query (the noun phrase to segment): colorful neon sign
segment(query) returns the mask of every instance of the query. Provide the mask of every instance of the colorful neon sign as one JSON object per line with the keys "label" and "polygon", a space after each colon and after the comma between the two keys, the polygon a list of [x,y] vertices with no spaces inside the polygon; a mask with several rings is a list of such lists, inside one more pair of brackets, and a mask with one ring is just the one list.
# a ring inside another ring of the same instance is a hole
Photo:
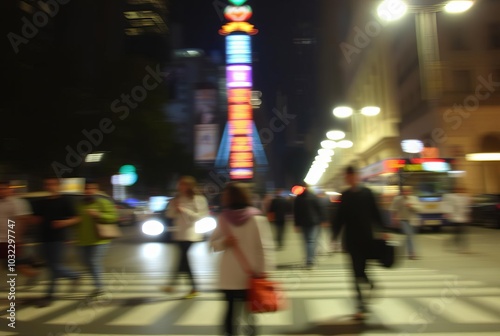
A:
{"label": "colorful neon sign", "polygon": [[227,67],[227,86],[230,88],[252,88],[252,67],[244,65],[232,65]]}
{"label": "colorful neon sign", "polygon": [[228,116],[230,140],[230,153],[229,157],[230,173],[230,179],[247,180],[253,178],[254,161],[253,146],[253,129],[252,86],[252,60],[251,39],[250,35],[255,35],[258,31],[251,23],[247,22],[253,15],[252,9],[249,5],[242,6],[247,0],[228,0],[232,4],[225,8],[224,15],[228,22],[220,29],[219,34],[226,36],[226,70],[228,97]]}
{"label": "colorful neon sign", "polygon": [[230,3],[236,6],[240,6],[247,2],[247,0],[229,0]]}
{"label": "colorful neon sign", "polygon": [[252,10],[250,6],[229,6],[225,8],[224,14],[225,18],[229,21],[239,22],[243,22],[247,21],[251,18],[253,14]]}
{"label": "colorful neon sign", "polygon": [[249,64],[252,62],[251,47],[251,37],[248,35],[229,35],[226,39],[226,60],[227,64]]}
{"label": "colorful neon sign", "polygon": [[258,33],[258,31],[259,30],[255,29],[255,26],[247,22],[233,22],[235,21],[225,24],[218,32],[222,35],[228,35],[234,32],[242,32],[246,33],[250,35],[254,35]]}

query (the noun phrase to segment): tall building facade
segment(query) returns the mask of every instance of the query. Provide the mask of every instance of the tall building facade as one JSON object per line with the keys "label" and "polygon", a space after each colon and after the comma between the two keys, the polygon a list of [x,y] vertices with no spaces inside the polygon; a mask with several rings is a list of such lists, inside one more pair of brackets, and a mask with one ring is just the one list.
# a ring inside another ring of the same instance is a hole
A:
{"label": "tall building facade", "polygon": [[[467,159],[467,155],[473,153],[500,153],[500,135],[497,121],[500,117],[500,21],[496,14],[500,9],[500,3],[493,1],[479,1],[467,12],[457,15],[440,12],[436,14],[439,61],[433,64],[425,63],[425,46],[419,45],[418,30],[414,14],[408,14],[399,21],[391,24],[383,23],[376,15],[376,2],[358,0],[353,6],[350,34],[340,46],[345,57],[344,64],[347,103],[356,108],[372,104],[382,107],[379,116],[354,118],[350,127],[354,145],[353,150],[339,150],[341,167],[354,162],[360,168],[387,158],[404,156],[400,146],[401,140],[414,139],[422,141],[426,147],[437,148],[436,155],[457,160],[455,169],[464,172],[466,178],[462,181],[471,193],[491,193],[500,192],[500,164],[496,162],[474,162]],[[340,180],[340,167],[335,165],[324,174],[323,183]],[[430,67],[437,75],[431,83],[425,76],[425,67]],[[426,89],[423,85],[432,85],[433,97],[424,96]]]}

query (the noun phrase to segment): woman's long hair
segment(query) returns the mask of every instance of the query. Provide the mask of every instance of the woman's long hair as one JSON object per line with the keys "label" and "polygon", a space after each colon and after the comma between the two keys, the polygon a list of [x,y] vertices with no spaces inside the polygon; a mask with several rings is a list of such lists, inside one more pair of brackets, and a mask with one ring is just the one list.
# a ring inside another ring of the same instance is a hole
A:
{"label": "woman's long hair", "polygon": [[223,193],[222,199],[223,207],[227,209],[239,209],[248,207],[252,206],[252,201],[250,193],[247,186],[242,183],[234,182],[229,182],[225,187]]}
{"label": "woman's long hair", "polygon": [[194,198],[194,196],[199,194],[199,192],[197,188],[197,183],[195,178],[191,176],[183,176],[179,179],[179,183],[183,183],[187,185],[187,196],[190,198]]}

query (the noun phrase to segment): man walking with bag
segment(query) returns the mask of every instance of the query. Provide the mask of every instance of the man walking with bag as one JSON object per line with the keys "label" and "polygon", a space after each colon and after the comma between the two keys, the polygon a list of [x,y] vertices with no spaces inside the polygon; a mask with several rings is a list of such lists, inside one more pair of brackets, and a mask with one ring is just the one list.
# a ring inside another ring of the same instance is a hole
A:
{"label": "man walking with bag", "polygon": [[370,257],[374,243],[373,223],[383,227],[383,222],[382,217],[374,196],[370,189],[363,187],[358,184],[358,177],[354,167],[348,166],[345,172],[345,179],[349,187],[342,195],[340,199],[339,207],[333,222],[333,239],[337,240],[342,230],[344,231],[344,245],[351,258],[353,272],[354,274],[354,283],[357,294],[357,312],[354,319],[363,320],[367,312],[366,301],[366,297],[363,292],[368,289],[370,291],[374,289],[374,284],[368,277],[365,270],[367,261]]}

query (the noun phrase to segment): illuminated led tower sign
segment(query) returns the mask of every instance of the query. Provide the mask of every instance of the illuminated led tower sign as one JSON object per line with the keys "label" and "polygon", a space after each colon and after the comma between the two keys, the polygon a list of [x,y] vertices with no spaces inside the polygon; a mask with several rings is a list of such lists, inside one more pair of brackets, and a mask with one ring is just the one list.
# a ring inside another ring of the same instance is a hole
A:
{"label": "illuminated led tower sign", "polygon": [[234,180],[248,180],[253,178],[254,172],[253,137],[253,111],[251,102],[252,96],[252,60],[251,35],[257,34],[258,30],[247,21],[253,16],[252,8],[245,4],[248,0],[229,0],[230,4],[225,8],[224,15],[228,22],[219,30],[220,35],[226,36],[226,65],[228,104],[228,120],[230,140],[230,152],[229,156],[230,178]]}

